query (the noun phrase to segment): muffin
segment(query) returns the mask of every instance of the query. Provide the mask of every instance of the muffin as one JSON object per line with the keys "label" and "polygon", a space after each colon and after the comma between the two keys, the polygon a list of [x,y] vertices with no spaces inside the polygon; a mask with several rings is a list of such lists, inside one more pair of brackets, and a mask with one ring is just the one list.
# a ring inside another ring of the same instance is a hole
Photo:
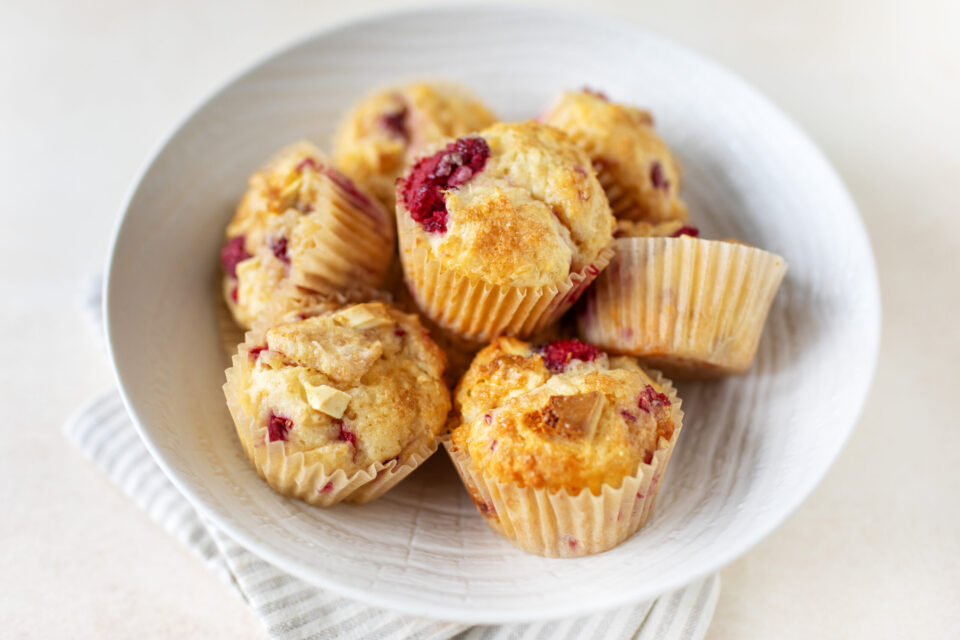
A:
{"label": "muffin", "polygon": [[700,238],[697,228],[674,223],[646,224],[620,222],[617,229],[616,256],[588,293],[578,319],[580,334],[589,341],[613,352],[636,355],[644,362],[676,377],[703,378],[745,372],[752,364],[770,307],[787,269],[787,264],[781,256],[732,240],[709,240]]}
{"label": "muffin", "polygon": [[250,179],[248,189],[226,231],[227,242],[220,252],[224,274],[223,291],[226,302],[237,322],[247,329],[278,298],[298,295],[301,288],[327,297],[378,288],[385,279],[394,254],[395,232],[393,217],[378,203],[361,191],[327,161],[316,147],[307,142],[299,142],[284,149]]}
{"label": "muffin", "polygon": [[243,448],[260,475],[279,493],[324,507],[343,501],[365,503],[388,491],[435,451],[450,408],[450,394],[443,381],[444,356],[414,315],[406,315],[383,303],[375,301],[336,309],[332,303],[322,303],[309,310],[317,315],[266,329],[253,328],[234,357],[223,389]]}
{"label": "muffin", "polygon": [[679,196],[681,173],[680,166],[654,129],[652,116],[647,111],[611,102],[602,93],[586,90],[578,92],[563,92],[539,119],[564,131],[589,155],[615,215],[620,218],[658,222],[678,220],[686,221],[688,211]]}
{"label": "muffin", "polygon": [[465,89],[450,83],[418,83],[383,90],[369,96],[356,105],[335,135],[334,156],[337,165],[392,212],[394,208],[395,183],[403,171],[425,147],[448,137],[457,137],[485,128],[497,120],[480,101]]}
{"label": "muffin", "polygon": [[644,371],[633,357],[611,357],[592,345],[575,340],[562,340],[535,347],[524,341],[503,337],[481,350],[455,391],[457,417],[445,445],[477,509],[493,529],[525,551],[551,557],[581,556],[610,549],[634,534],[651,516],[662,479],[682,426],[681,404],[670,382],[657,373]]}
{"label": "muffin", "polygon": [[434,153],[419,159],[397,184],[397,217],[400,257],[407,283],[420,309],[438,325],[469,340],[485,341],[502,334],[526,338],[560,317],[610,261],[614,219],[587,157],[559,130],[534,122],[515,124],[497,124],[476,134],[449,142]]}

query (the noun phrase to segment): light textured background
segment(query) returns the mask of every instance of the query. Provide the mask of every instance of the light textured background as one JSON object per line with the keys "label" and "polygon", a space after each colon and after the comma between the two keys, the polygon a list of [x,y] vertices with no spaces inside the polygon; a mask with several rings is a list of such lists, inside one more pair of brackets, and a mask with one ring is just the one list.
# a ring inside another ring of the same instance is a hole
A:
{"label": "light textured background", "polygon": [[[60,436],[59,425],[80,402],[111,384],[109,367],[74,310],[81,276],[101,270],[118,207],[138,167],[179,118],[215,85],[271,49],[333,21],[395,5],[388,2],[233,2],[217,6],[183,2],[7,2],[0,4],[0,212],[0,353],[0,405],[6,413],[0,438],[0,622],[11,637],[262,637],[262,631],[243,605],[176,542],[166,536]],[[792,115],[832,159],[862,209],[878,260],[884,307],[883,344],[878,374],[859,428],[824,483],[783,527],[723,573],[724,586],[710,638],[951,637],[960,626],[960,407],[954,396],[960,350],[958,275],[960,263],[960,200],[955,189],[960,170],[960,38],[960,5],[954,2],[806,2],[787,8],[752,0],[741,2],[597,2],[597,10],[656,30],[715,58],[744,76]]]}

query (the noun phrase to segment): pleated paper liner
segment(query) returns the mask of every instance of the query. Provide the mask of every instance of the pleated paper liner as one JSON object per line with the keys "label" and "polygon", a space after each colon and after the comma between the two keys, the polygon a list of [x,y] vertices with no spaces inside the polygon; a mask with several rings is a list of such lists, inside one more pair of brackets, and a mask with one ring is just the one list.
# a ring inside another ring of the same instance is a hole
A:
{"label": "pleated paper liner", "polygon": [[617,255],[589,292],[579,322],[580,332],[586,340],[610,351],[633,354],[671,376],[706,377],[746,371],[752,363],[771,304],[788,266],[781,256],[742,244],[682,236],[678,238],[622,238],[615,241]]}
{"label": "pleated paper liner", "polygon": [[226,382],[223,388],[229,410],[244,451],[258,473],[274,490],[283,495],[296,498],[315,506],[326,507],[343,501],[361,504],[378,498],[402,480],[434,453],[438,447],[438,441],[430,434],[408,444],[397,458],[384,462],[375,463],[350,475],[342,469],[327,470],[322,464],[307,462],[302,452],[287,453],[284,441],[269,441],[266,415],[250,415],[243,408],[240,397],[244,390],[243,379],[250,374],[253,365],[249,353],[250,345],[261,339],[251,330],[247,340],[233,357],[233,366],[226,371]]}
{"label": "pleated paper liner", "polygon": [[409,288],[421,311],[442,328],[449,330],[468,340],[480,342],[487,341],[499,335],[527,338],[560,317],[577,299],[609,262],[614,254],[611,246],[604,248],[589,266],[572,274],[559,285],[524,287],[492,284],[445,269],[425,248],[416,246],[415,223],[400,201],[398,204],[398,230],[400,238],[400,255]]}
{"label": "pleated paper liner", "polygon": [[324,169],[317,177],[319,183],[312,211],[306,214],[299,222],[291,240],[290,252],[291,260],[290,280],[300,287],[326,294],[338,292],[348,288],[378,288],[385,283],[394,256],[395,234],[393,217],[372,198],[361,193],[344,177],[333,169]]}
{"label": "pleated paper liner", "polygon": [[575,496],[564,490],[551,492],[546,489],[537,489],[501,482],[478,471],[467,453],[455,447],[448,435],[442,441],[478,511],[496,532],[526,552],[548,557],[568,558],[589,555],[613,548],[633,535],[647,522],[652,514],[667,466],[682,428],[681,402],[671,382],[655,371],[648,371],[670,399],[675,427],[670,440],[661,438],[650,464],[641,464],[633,475],[624,478],[619,486],[603,485],[599,496],[584,488]]}

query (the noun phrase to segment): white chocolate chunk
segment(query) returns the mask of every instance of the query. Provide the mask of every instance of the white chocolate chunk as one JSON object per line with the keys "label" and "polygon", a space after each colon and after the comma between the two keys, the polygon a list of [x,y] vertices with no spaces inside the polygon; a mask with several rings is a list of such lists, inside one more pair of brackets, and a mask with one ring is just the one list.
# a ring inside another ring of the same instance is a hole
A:
{"label": "white chocolate chunk", "polygon": [[338,314],[347,326],[361,330],[391,325],[395,322],[384,309],[379,305],[356,305],[342,310]]}
{"label": "white chocolate chunk", "polygon": [[303,386],[305,390],[307,399],[311,407],[328,415],[336,419],[340,419],[345,411],[351,399],[350,395],[327,385],[323,385],[315,386],[309,383],[304,382]]}
{"label": "white chocolate chunk", "polygon": [[546,387],[558,394],[565,395],[572,395],[578,393],[578,388],[560,377],[554,376],[549,379],[546,383]]}

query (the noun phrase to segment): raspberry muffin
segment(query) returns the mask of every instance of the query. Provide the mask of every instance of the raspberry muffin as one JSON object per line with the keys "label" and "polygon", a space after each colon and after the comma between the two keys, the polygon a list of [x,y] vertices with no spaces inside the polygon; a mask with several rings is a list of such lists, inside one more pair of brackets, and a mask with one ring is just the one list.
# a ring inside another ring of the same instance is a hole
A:
{"label": "raspberry muffin", "polygon": [[314,305],[309,318],[249,332],[226,373],[225,395],[243,448],[261,476],[278,492],[322,507],[346,500],[361,503],[377,498],[406,476],[435,451],[450,408],[450,394],[443,380],[444,356],[414,315],[406,315],[383,303],[372,302],[335,309],[333,303]]}
{"label": "raspberry muffin", "polygon": [[643,110],[611,102],[601,93],[586,90],[578,92],[563,92],[540,118],[544,122],[563,130],[588,154],[604,188],[614,214],[619,218],[642,220],[655,223],[675,220],[686,221],[687,210],[679,195],[681,173],[679,164],[654,130],[652,116]]}
{"label": "raspberry muffin", "polygon": [[223,290],[227,304],[237,322],[247,329],[277,298],[295,296],[303,289],[327,296],[375,288],[382,285],[393,257],[395,237],[393,217],[378,203],[361,191],[326,160],[318,149],[308,142],[299,142],[284,149],[250,179],[248,189],[226,231],[227,241],[221,251],[221,261],[224,272]]}
{"label": "raspberry muffin", "polygon": [[451,142],[418,160],[397,185],[397,219],[400,254],[406,281],[420,309],[437,324],[470,340],[485,341],[502,334],[526,338],[558,318],[610,261],[614,220],[607,201],[585,154],[559,130],[534,122],[497,125]]}
{"label": "raspberry muffin", "polygon": [[681,404],[670,382],[655,373],[647,373],[630,357],[610,357],[596,347],[576,340],[560,340],[536,347],[514,338],[499,338],[480,352],[456,389],[455,403],[459,416],[445,445],[479,512],[494,530],[527,552],[554,557],[572,557],[596,553],[614,547],[635,533],[650,517],[662,479],[682,426]]}
{"label": "raspberry muffin", "polygon": [[487,127],[497,120],[476,97],[461,87],[448,83],[418,83],[388,89],[372,94],[356,105],[336,134],[334,156],[337,165],[375,197],[389,210],[393,212],[395,183],[403,171],[425,147],[449,137],[457,137]]}
{"label": "raspberry muffin", "polygon": [[619,223],[616,256],[588,293],[578,321],[580,334],[588,340],[610,351],[635,355],[672,376],[701,378],[745,372],[752,363],[770,307],[787,269],[786,261],[778,255],[732,240],[719,241],[699,238],[697,228],[671,223]]}

